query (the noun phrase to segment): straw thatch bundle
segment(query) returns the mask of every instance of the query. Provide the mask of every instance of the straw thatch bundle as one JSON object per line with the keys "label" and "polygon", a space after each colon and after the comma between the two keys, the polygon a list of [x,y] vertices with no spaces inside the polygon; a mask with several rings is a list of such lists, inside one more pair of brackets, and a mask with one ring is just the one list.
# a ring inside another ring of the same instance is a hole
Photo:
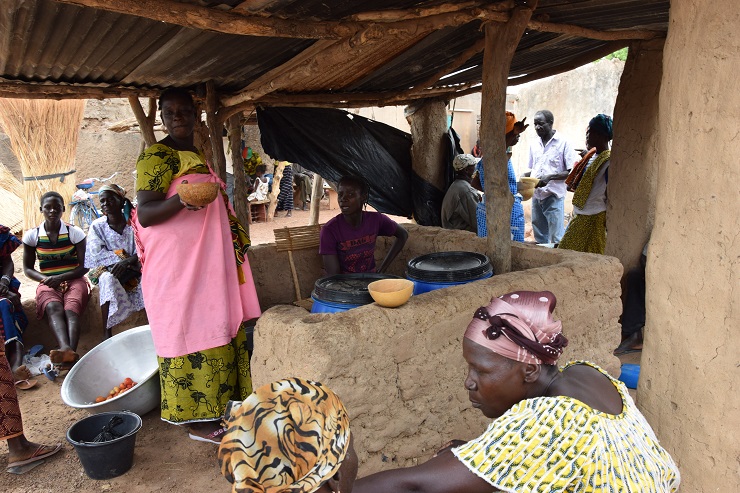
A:
{"label": "straw thatch bundle", "polygon": [[0,224],[9,227],[13,233],[23,230],[23,202],[22,198],[24,191],[22,184],[16,179],[4,164],[0,163]]}
{"label": "straw thatch bundle", "polygon": [[48,175],[67,173],[75,169],[75,156],[81,122],[85,104],[85,100],[66,100],[60,101],[46,100],[0,99],[0,124],[10,141],[12,150],[19,161],[24,178],[37,177],[32,180],[24,180],[24,229],[34,227],[43,220],[39,212],[39,199],[41,194],[53,190],[59,192],[68,202],[75,190],[76,174],[69,174],[63,177],[44,177]]}

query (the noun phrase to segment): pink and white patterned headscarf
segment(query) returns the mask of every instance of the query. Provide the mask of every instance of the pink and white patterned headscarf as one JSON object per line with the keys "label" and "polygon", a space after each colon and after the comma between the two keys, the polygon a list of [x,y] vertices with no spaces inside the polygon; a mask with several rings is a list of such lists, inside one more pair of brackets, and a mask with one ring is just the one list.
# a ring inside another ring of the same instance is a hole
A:
{"label": "pink and white patterned headscarf", "polygon": [[552,319],[552,313],[556,305],[556,299],[553,293],[546,291],[537,292],[517,291],[492,299],[490,304],[477,310],[465,333],[464,337],[500,355],[513,360],[526,363],[555,365],[568,342],[562,334],[562,322]]}

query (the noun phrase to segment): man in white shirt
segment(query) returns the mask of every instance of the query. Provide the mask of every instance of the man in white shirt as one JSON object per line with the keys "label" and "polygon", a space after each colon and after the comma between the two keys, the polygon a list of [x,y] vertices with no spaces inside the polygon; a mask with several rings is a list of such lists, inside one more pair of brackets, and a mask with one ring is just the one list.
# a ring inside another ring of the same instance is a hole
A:
{"label": "man in white shirt", "polygon": [[566,192],[565,179],[573,165],[581,158],[571,145],[564,138],[560,138],[553,128],[554,118],[552,113],[548,110],[541,110],[536,113],[534,119],[534,127],[539,138],[531,145],[528,165],[532,177],[541,179],[535,190],[532,202],[532,225],[536,243],[558,243],[564,234],[564,204]]}

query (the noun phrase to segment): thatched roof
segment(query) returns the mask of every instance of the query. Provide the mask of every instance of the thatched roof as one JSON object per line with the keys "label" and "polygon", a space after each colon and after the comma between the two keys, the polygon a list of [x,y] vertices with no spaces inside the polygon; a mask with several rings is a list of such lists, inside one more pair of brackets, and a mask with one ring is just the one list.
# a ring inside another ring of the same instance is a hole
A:
{"label": "thatched roof", "polygon": [[[465,0],[385,0],[363,1],[331,0],[4,0],[0,21],[0,96],[31,97],[118,97],[132,94],[151,95],[162,88],[173,86],[196,88],[212,80],[225,106],[260,104],[350,106],[397,104],[432,96],[450,98],[477,90],[482,78],[483,21],[505,22],[517,1]],[[634,40],[666,35],[668,20],[669,0],[540,0],[511,64],[510,85],[565,71],[610,53]]]}

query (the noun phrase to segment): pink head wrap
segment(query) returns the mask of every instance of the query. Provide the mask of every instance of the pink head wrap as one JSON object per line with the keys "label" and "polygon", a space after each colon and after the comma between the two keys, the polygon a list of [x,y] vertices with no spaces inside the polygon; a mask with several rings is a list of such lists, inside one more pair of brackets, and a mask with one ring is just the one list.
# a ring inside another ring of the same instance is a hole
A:
{"label": "pink head wrap", "polygon": [[520,291],[507,294],[499,298],[493,298],[490,304],[477,310],[465,333],[464,337],[502,356],[519,362],[554,365],[569,341],[562,335],[562,323],[552,319],[552,313],[556,305],[556,299],[552,292],[546,291],[536,292]]}

